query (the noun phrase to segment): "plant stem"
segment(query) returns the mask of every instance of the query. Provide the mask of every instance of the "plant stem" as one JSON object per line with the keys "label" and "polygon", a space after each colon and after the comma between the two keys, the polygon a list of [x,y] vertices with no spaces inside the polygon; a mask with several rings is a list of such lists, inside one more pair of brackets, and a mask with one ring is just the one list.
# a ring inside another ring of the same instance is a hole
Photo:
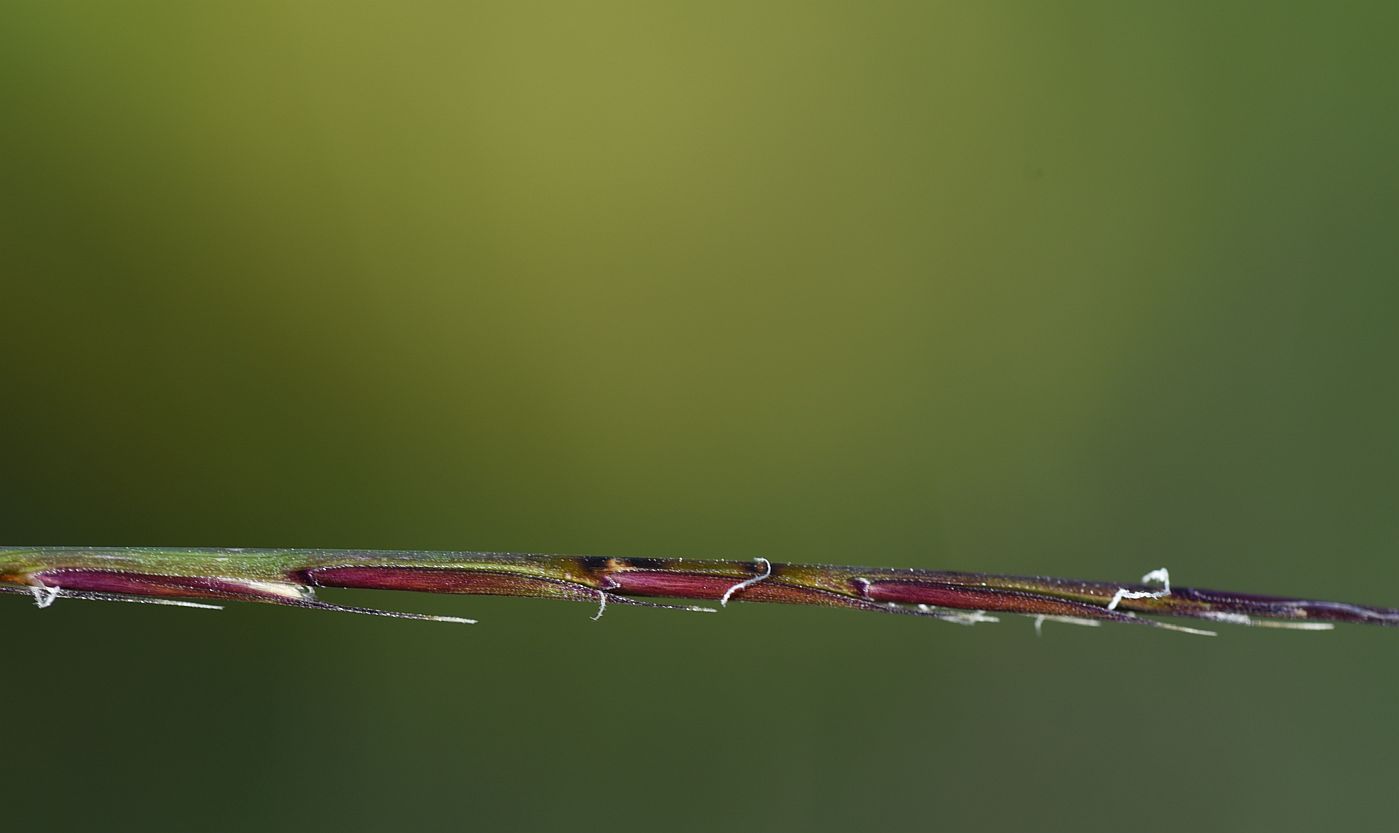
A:
{"label": "plant stem", "polygon": [[508,554],[504,553],[287,549],[99,548],[0,548],[0,591],[31,594],[42,608],[61,597],[195,606],[224,601],[257,602],[405,618],[456,621],[471,620],[334,605],[316,598],[317,588],[350,588],[567,599],[597,604],[600,615],[608,603],[671,607],[648,600],[658,598],[719,602],[776,602],[924,616],[965,624],[996,620],[987,613],[1019,614],[1035,618],[1037,627],[1046,620],[1096,625],[1104,621],[1210,633],[1141,616],[1188,617],[1242,625],[1324,629],[1337,622],[1399,626],[1399,609],[1188,588],[1172,588],[1165,570],[1153,571],[1136,584],[926,570],[741,561]]}

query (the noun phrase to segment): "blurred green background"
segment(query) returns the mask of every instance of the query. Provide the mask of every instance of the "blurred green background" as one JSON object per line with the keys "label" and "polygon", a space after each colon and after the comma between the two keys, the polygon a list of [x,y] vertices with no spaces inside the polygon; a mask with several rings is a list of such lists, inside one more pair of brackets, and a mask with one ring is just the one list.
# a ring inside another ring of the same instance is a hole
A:
{"label": "blurred green background", "polygon": [[[1399,236],[1398,5],[1229,3],[111,3],[7,2],[0,14],[1,534],[6,544],[383,547],[753,557],[1130,579],[1165,564],[1179,583],[1399,605],[1399,385]],[[469,629],[244,606],[220,613],[0,598],[8,658],[3,680],[5,824],[17,830],[1064,829],[1300,829],[1393,824],[1399,634],[1362,628],[1318,635],[1232,629],[1214,641],[1128,628],[1034,630],[1026,619],[971,630],[899,617],[740,605],[709,617],[620,608],[593,624],[591,607],[533,600],[345,595],[339,599],[480,617]]]}

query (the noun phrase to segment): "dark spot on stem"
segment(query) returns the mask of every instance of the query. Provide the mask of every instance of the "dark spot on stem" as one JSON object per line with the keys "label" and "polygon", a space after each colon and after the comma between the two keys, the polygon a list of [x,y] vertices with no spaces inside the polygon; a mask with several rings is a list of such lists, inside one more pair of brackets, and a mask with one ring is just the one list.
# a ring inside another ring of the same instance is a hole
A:
{"label": "dark spot on stem", "polygon": [[596,576],[606,572],[610,562],[614,560],[606,557],[596,556],[580,556],[577,559],[583,573],[592,576]]}

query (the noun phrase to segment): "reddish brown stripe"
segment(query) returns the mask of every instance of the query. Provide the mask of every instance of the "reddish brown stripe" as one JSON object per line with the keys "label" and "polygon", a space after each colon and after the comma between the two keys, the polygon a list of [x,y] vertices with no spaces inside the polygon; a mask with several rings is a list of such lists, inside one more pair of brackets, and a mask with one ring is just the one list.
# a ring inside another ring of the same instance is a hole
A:
{"label": "reddish brown stripe", "polygon": [[[637,571],[621,571],[608,574],[614,585],[613,592],[623,595],[665,597],[704,600],[718,600],[731,588],[740,583],[744,579],[696,573]],[[749,585],[731,598],[735,601],[825,605],[834,606],[866,607],[862,601],[822,590],[792,586],[774,578]]]}
{"label": "reddish brown stripe", "polygon": [[251,600],[286,602],[287,596],[251,588],[241,582],[213,577],[193,577],[167,576],[84,569],[65,569],[39,573],[34,576],[47,586],[76,591],[98,592],[125,595],[229,599],[236,598]]}
{"label": "reddish brown stripe", "polygon": [[480,570],[379,566],[338,566],[307,570],[302,576],[312,585],[328,587],[396,590],[443,593],[569,598],[595,598],[597,591],[585,585],[538,577],[519,576]]}
{"label": "reddish brown stripe", "polygon": [[718,576],[689,573],[666,573],[642,571],[615,572],[609,576],[615,584],[614,591],[625,595],[654,596],[709,600],[717,600],[740,580]]}
{"label": "reddish brown stripe", "polygon": [[948,608],[1005,611],[1020,613],[1073,616],[1102,615],[1105,609],[1078,602],[1051,598],[1022,592],[903,581],[872,581],[865,589],[865,596],[874,601],[907,604],[923,604]]}

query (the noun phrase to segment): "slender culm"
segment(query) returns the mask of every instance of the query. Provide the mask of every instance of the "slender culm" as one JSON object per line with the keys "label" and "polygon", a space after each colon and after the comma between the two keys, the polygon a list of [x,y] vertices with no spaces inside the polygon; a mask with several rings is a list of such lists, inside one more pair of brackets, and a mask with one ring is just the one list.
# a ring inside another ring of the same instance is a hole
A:
{"label": "slender culm", "polygon": [[1232,624],[1318,630],[1340,623],[1399,625],[1399,609],[1172,586],[1166,569],[1153,570],[1135,584],[913,569],[779,563],[760,558],[749,560],[707,560],[455,552],[277,549],[0,547],[0,591],[30,595],[41,609],[65,598],[216,608],[222,602],[254,602],[403,618],[463,622],[473,620],[336,605],[317,598],[318,588],[349,588],[564,599],[595,604],[599,615],[612,603],[712,612],[717,608],[660,603],[656,599],[710,602],[775,602],[931,617],[961,624],[996,621],[994,613],[1030,616],[1038,629],[1046,620],[1095,625],[1105,622],[1140,625],[1203,634],[1211,632],[1149,617],[1190,618]]}

